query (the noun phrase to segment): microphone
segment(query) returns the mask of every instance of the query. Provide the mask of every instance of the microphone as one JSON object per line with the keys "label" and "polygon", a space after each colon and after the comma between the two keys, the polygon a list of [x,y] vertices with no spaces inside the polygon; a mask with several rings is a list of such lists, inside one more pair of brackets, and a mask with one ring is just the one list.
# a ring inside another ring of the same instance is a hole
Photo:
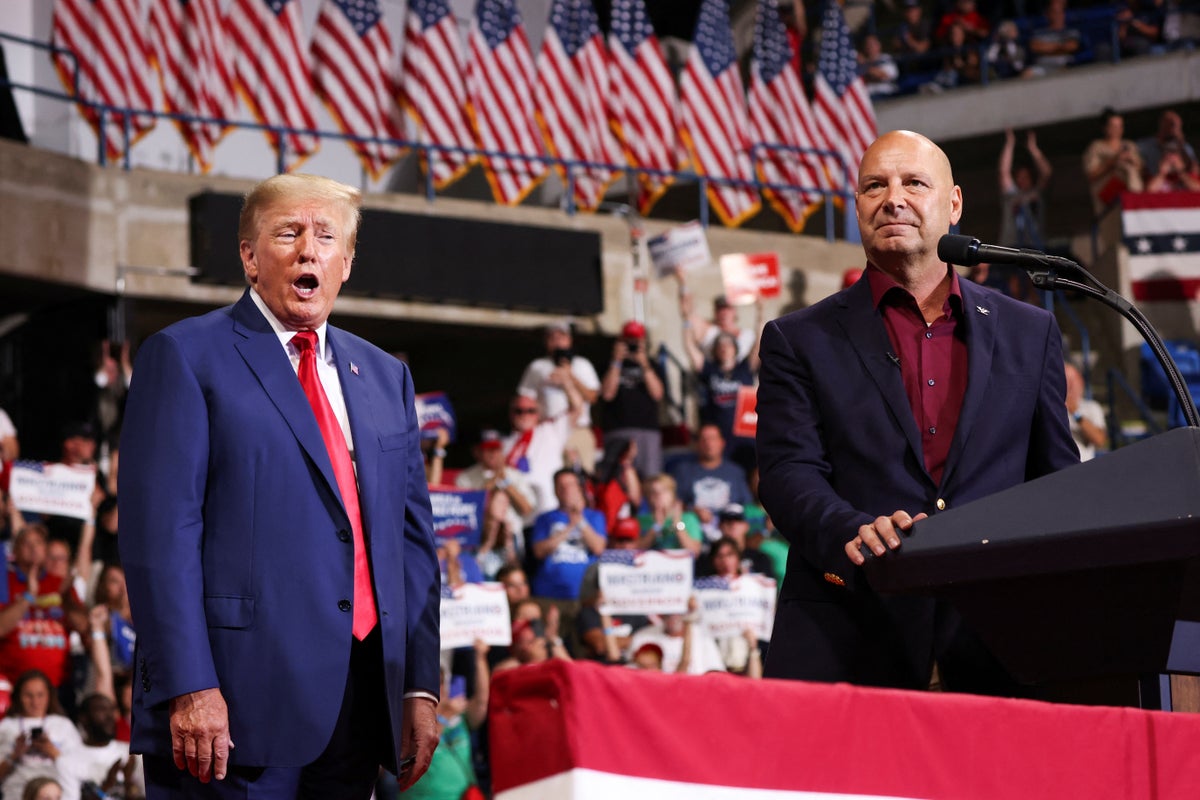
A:
{"label": "microphone", "polygon": [[961,266],[972,266],[982,263],[1001,263],[1036,268],[1075,266],[1073,262],[1058,256],[1049,255],[1035,250],[1019,249],[981,243],[979,239],[963,235],[946,234],[941,237],[937,246],[938,257],[945,262]]}

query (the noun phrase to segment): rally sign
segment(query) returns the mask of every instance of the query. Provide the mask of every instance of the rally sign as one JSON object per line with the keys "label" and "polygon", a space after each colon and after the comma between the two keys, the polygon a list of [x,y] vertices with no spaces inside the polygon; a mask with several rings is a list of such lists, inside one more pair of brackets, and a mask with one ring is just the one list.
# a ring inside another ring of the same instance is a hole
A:
{"label": "rally sign", "polygon": [[722,256],[719,261],[726,297],[732,305],[743,305],[752,303],[759,297],[766,298],[779,297],[781,290],[778,253],[772,252],[766,253],[730,254]]}
{"label": "rally sign", "polygon": [[711,254],[704,229],[698,221],[693,221],[669,230],[648,240],[647,247],[650,258],[659,277],[665,277],[676,271],[688,271],[707,266],[711,261]]}
{"label": "rally sign", "polygon": [[511,645],[511,619],[507,597],[503,584],[496,582],[469,583],[454,587],[442,586],[440,609],[440,627],[441,649],[446,650],[472,646],[477,639],[489,645],[506,646]]}
{"label": "rally sign", "polygon": [[599,584],[603,600],[599,610],[603,613],[612,615],[633,614],[665,614],[686,613],[692,587],[693,571],[693,558],[686,550],[650,551],[608,550],[599,557]]}
{"label": "rally sign", "polygon": [[436,439],[438,429],[446,429],[449,434],[449,441],[454,443],[456,436],[456,418],[454,410],[445,392],[429,392],[415,395],[415,406],[421,439]]}
{"label": "rally sign", "polygon": [[480,542],[486,495],[486,490],[461,489],[445,486],[431,486],[430,491],[430,499],[433,515],[433,527],[437,542],[452,538],[457,539],[464,548],[473,550],[479,546]]}
{"label": "rally sign", "polygon": [[742,386],[738,389],[732,433],[737,436],[752,438],[756,436],[757,426],[756,398],[757,394],[757,387],[750,386]]}
{"label": "rally sign", "polygon": [[731,636],[741,636],[746,629],[750,629],[759,640],[770,640],[774,620],[776,596],[776,580],[757,574],[750,574],[731,579],[716,577],[697,580],[695,586],[701,620],[713,637],[721,638]]}
{"label": "rally sign", "polygon": [[16,507],[24,512],[70,517],[87,521],[94,518],[92,498],[96,483],[95,466],[71,466],[59,463],[47,463],[28,461],[15,461],[10,474],[9,492],[11,500]]}

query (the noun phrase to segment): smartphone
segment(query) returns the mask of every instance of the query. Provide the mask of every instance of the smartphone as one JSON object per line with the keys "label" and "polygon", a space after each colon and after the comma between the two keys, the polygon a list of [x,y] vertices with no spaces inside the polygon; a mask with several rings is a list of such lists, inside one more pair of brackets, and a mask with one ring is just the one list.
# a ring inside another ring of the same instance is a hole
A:
{"label": "smartphone", "polygon": [[451,698],[464,697],[466,694],[466,680],[465,676],[457,675],[453,675],[450,684],[449,695]]}
{"label": "smartphone", "polygon": [[41,737],[44,732],[44,728],[39,726],[31,729],[30,734],[31,740],[35,740]]}

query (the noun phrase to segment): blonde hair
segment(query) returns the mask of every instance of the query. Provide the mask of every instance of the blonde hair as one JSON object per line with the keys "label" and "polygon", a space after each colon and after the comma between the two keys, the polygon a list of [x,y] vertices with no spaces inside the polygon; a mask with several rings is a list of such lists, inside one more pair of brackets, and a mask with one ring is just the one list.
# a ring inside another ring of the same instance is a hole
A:
{"label": "blonde hair", "polygon": [[331,204],[339,207],[344,217],[347,251],[352,256],[355,249],[357,231],[361,218],[362,193],[354,187],[320,176],[305,174],[280,174],[267,179],[255,185],[245,196],[239,219],[238,233],[239,241],[252,241],[257,235],[260,215],[266,209],[282,203],[318,202]]}

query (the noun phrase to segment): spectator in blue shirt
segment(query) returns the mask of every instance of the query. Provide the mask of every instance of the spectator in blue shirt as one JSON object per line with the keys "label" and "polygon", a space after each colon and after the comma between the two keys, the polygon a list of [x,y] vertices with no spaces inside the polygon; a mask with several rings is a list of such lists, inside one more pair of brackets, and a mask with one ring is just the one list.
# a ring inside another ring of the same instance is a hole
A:
{"label": "spectator in blue shirt", "polygon": [[753,502],[749,489],[746,474],[742,468],[725,457],[725,440],[717,424],[707,423],[701,425],[697,437],[695,453],[677,462],[670,471],[676,480],[679,497],[687,508],[694,511],[700,519],[707,537],[711,541],[719,537],[717,516],[721,510],[733,502],[744,506]]}
{"label": "spectator in blue shirt", "polygon": [[538,517],[535,523],[531,543],[532,553],[538,565],[532,584],[534,596],[544,598],[574,600],[578,598],[583,575],[587,568],[606,547],[606,530],[605,517],[601,512],[586,507],[585,494],[581,476],[569,469],[561,469],[554,475],[554,488],[559,507]]}

